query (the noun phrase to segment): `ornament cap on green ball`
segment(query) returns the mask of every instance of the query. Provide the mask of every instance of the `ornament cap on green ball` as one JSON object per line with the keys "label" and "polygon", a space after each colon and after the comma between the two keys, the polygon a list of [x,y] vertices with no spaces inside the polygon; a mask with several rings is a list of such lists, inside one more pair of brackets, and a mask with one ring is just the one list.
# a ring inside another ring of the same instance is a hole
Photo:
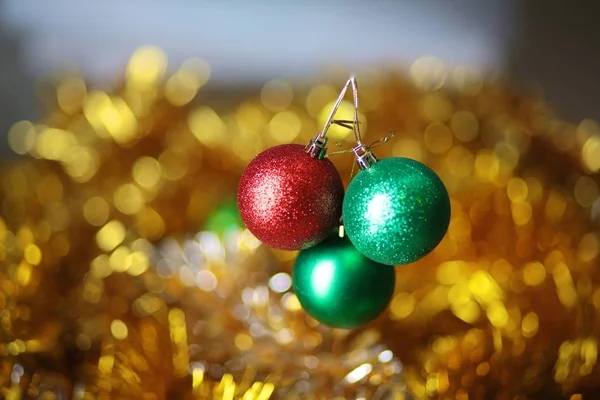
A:
{"label": "ornament cap on green ball", "polygon": [[292,277],[294,291],[305,311],[316,320],[331,327],[349,329],[361,326],[375,319],[387,306],[394,292],[395,280],[395,271],[394,267],[377,263],[365,257],[354,247],[348,238],[334,234],[318,245],[300,252],[294,266]]}
{"label": "ornament cap on green ball", "polygon": [[379,160],[366,167],[359,165],[362,169],[351,182],[344,197],[342,214],[347,235],[356,248],[367,257],[379,263],[389,265],[400,265],[414,262],[428,254],[440,243],[447,231],[450,220],[451,210],[449,196],[444,184],[435,172],[425,165],[415,160],[405,158],[395,157]]}

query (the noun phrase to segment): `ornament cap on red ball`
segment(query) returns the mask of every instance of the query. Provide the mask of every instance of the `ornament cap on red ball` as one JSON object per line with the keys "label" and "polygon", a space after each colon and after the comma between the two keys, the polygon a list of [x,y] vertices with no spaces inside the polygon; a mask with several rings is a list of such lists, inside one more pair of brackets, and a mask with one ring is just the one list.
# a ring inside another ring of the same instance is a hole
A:
{"label": "ornament cap on red ball", "polygon": [[265,245],[282,250],[299,250],[311,247],[326,238],[333,228],[337,226],[341,217],[344,188],[340,175],[331,161],[325,158],[320,159],[309,154],[304,145],[294,144],[284,144],[273,147],[262,152],[248,165],[241,178],[238,189],[238,205],[241,216],[247,228]]}

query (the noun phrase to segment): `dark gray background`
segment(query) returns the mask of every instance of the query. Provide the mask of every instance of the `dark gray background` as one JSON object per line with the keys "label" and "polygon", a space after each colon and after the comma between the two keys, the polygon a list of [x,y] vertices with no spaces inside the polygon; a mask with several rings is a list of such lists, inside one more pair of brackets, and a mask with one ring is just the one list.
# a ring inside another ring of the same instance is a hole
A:
{"label": "dark gray background", "polygon": [[600,118],[600,3],[589,1],[574,2],[497,0],[475,1],[395,1],[357,0],[318,2],[231,1],[71,0],[0,0],[0,154],[7,154],[5,135],[11,124],[19,120],[36,118],[34,79],[62,68],[76,66],[90,79],[109,82],[119,76],[133,50],[141,45],[156,44],[167,52],[171,66],[175,67],[190,56],[200,56],[211,64],[213,71],[211,82],[217,86],[257,85],[276,77],[298,77],[315,75],[331,64],[342,64],[352,69],[391,61],[409,64],[420,56],[433,55],[450,64],[469,65],[500,72],[527,90],[541,91],[563,118],[575,122],[584,118]]}

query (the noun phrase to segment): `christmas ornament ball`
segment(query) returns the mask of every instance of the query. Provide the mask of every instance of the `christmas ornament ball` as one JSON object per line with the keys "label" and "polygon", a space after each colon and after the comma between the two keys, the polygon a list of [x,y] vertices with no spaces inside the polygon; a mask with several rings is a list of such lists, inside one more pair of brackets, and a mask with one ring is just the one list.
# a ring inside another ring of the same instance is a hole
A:
{"label": "christmas ornament ball", "polygon": [[451,213],[449,195],[441,179],[427,166],[415,160],[397,157],[383,159],[357,174],[348,187],[343,206],[343,219],[348,237],[360,252],[374,261],[389,265],[400,265],[414,262],[431,252],[440,242],[447,232]]}
{"label": "christmas ornament ball", "polygon": [[247,228],[264,244],[277,249],[286,250],[298,250],[308,248],[323,240],[338,223],[341,215],[344,187],[340,176],[334,165],[327,159],[316,159],[306,152],[304,146],[296,144],[284,144],[267,149],[254,158],[242,174],[238,189],[238,205],[242,219]]}
{"label": "christmas ornament ball", "polygon": [[295,263],[292,276],[293,288],[301,304],[306,312],[321,323],[332,327],[349,329],[361,326],[375,319],[387,306],[393,294],[395,285],[395,272],[394,267],[377,263],[363,256],[352,244],[347,237],[341,237],[336,234],[317,245],[309,249],[300,252]]}

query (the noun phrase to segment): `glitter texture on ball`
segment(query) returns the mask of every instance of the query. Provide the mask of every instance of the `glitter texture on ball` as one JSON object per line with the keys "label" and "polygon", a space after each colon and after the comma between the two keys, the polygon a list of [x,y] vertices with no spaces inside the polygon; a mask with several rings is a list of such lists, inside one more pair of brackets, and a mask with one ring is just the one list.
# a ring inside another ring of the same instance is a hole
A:
{"label": "glitter texture on ball", "polygon": [[309,248],[323,240],[338,223],[341,213],[344,189],[340,175],[332,163],[326,159],[315,159],[305,152],[304,146],[296,144],[284,144],[268,149],[257,156],[248,166],[241,177],[238,189],[238,204],[241,216],[247,228],[263,243],[274,248],[284,250],[297,250]]}
{"label": "glitter texture on ball", "polygon": [[411,263],[430,253],[442,240],[448,228],[450,217],[450,203],[448,193],[442,181],[430,168],[415,160],[397,157],[383,159],[372,166],[358,173],[349,185],[343,206],[343,219],[348,237],[361,253],[379,263],[390,265],[398,265]]}

